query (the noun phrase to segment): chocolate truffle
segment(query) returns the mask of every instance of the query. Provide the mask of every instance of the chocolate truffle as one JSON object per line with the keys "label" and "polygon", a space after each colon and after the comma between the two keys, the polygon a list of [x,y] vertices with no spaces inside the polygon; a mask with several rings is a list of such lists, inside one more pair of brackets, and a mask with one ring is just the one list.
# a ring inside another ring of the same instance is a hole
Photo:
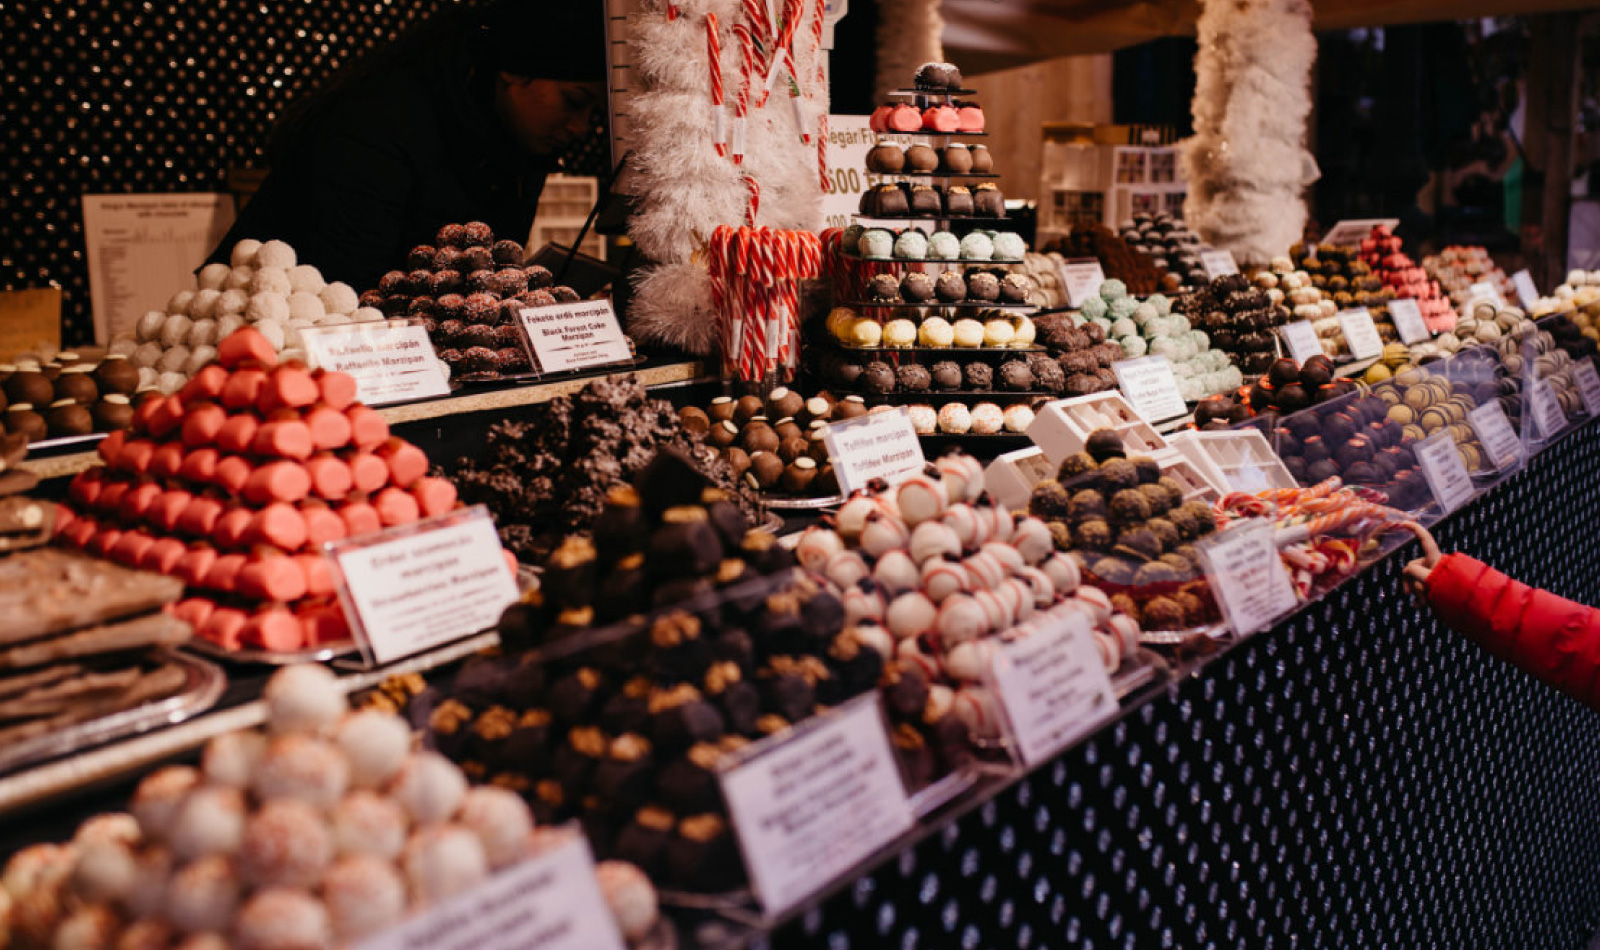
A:
{"label": "chocolate truffle", "polygon": [[804,493],[809,490],[816,477],[818,468],[815,460],[809,457],[799,457],[790,463],[783,472],[781,478],[781,485],[787,491],[797,494]]}
{"label": "chocolate truffle", "polygon": [[1111,458],[1102,462],[1097,472],[1101,488],[1109,494],[1125,489],[1132,489],[1137,487],[1139,483],[1138,469],[1130,462],[1120,458]]}
{"label": "chocolate truffle", "polygon": [[974,362],[967,364],[964,368],[964,374],[967,389],[979,392],[992,391],[994,387],[992,367],[985,363]]}
{"label": "chocolate truffle", "polygon": [[1061,366],[1056,362],[1047,359],[1030,364],[1039,388],[1053,394],[1063,392],[1066,387],[1066,376]]}
{"label": "chocolate truffle", "polygon": [[866,160],[867,170],[883,174],[898,174],[905,168],[907,157],[902,149],[890,143],[880,142],[868,152]]}
{"label": "chocolate truffle", "polygon": [[867,292],[868,299],[875,302],[897,302],[901,301],[900,290],[900,282],[894,274],[877,274],[869,281]]}
{"label": "chocolate truffle", "polygon": [[138,369],[130,360],[120,356],[107,356],[92,374],[102,393],[118,393],[129,396],[136,391],[138,383]]}
{"label": "chocolate truffle", "polygon": [[1020,392],[1032,389],[1034,382],[1034,374],[1025,361],[1019,360],[1011,360],[1001,365],[999,372],[999,380],[1001,389]]}
{"label": "chocolate truffle", "polygon": [[1121,458],[1125,456],[1126,452],[1121,440],[1115,431],[1108,429],[1098,429],[1090,433],[1086,441],[1085,448],[1088,454],[1098,462],[1102,463],[1111,458]]}
{"label": "chocolate truffle", "polygon": [[1068,456],[1064,459],[1058,469],[1057,478],[1064,483],[1072,481],[1096,471],[1097,464],[1094,458],[1085,452],[1079,452]]}
{"label": "chocolate truffle", "polygon": [[943,149],[941,153],[941,164],[944,171],[956,174],[964,174],[971,171],[973,162],[971,150],[964,144],[954,143]]}
{"label": "chocolate truffle", "polygon": [[945,302],[959,302],[965,300],[967,296],[967,282],[958,271],[945,271],[938,276],[935,286],[936,294],[939,300]]}
{"label": "chocolate truffle", "polygon": [[757,488],[764,490],[770,489],[778,483],[785,465],[778,456],[771,452],[758,452],[750,454],[750,467],[745,476],[753,479]]}
{"label": "chocolate truffle", "polygon": [[962,385],[963,375],[960,365],[952,361],[946,360],[934,364],[931,371],[932,386],[936,389],[944,391],[958,390]]}
{"label": "chocolate truffle", "polygon": [[54,398],[54,387],[45,374],[37,370],[19,370],[11,375],[4,383],[3,390],[8,401],[13,404],[22,403],[43,406],[47,406]]}
{"label": "chocolate truffle", "polygon": [[110,393],[100,400],[91,409],[91,414],[96,431],[108,432],[126,428],[131,424],[133,410],[128,396],[118,393]]}
{"label": "chocolate truffle", "polygon": [[978,272],[970,275],[967,279],[967,287],[968,297],[973,300],[985,302],[995,302],[1000,296],[1000,281],[994,274],[986,272]]}
{"label": "chocolate truffle", "polygon": [[905,165],[911,172],[926,173],[935,171],[938,167],[939,160],[936,150],[925,144],[917,144],[909,147],[904,154]]}
{"label": "chocolate truffle", "polygon": [[1108,523],[1100,519],[1092,519],[1079,523],[1073,530],[1074,547],[1094,551],[1104,551],[1110,548],[1113,537]]}
{"label": "chocolate truffle", "polygon": [[922,272],[914,272],[905,275],[900,284],[900,292],[906,301],[914,303],[924,303],[932,301],[935,297],[935,279],[932,275]]}
{"label": "chocolate truffle", "polygon": [[947,190],[945,197],[945,207],[946,213],[953,217],[969,217],[973,215],[975,206],[973,195],[970,189],[963,185],[951,185]]}
{"label": "chocolate truffle", "polygon": [[47,424],[44,416],[34,410],[32,403],[13,403],[7,410],[5,417],[5,431],[10,434],[21,434],[30,442],[44,440],[47,430]]}
{"label": "chocolate truffle", "polygon": [[50,406],[46,417],[48,434],[53,438],[87,435],[93,431],[93,420],[90,411],[73,399],[67,398],[56,401]]}
{"label": "chocolate truffle", "polygon": [[983,182],[973,188],[972,193],[974,213],[984,217],[1003,217],[1005,213],[1004,198],[998,186],[992,182]]}
{"label": "chocolate truffle", "polygon": [[993,157],[986,146],[980,144],[970,146],[969,150],[972,160],[971,169],[972,173],[987,174],[993,173],[994,168]]}
{"label": "chocolate truffle", "polygon": [[1103,494],[1096,489],[1082,489],[1071,495],[1068,516],[1070,521],[1077,523],[1088,520],[1108,518],[1109,509]]}
{"label": "chocolate truffle", "polygon": [[943,92],[953,92],[960,89],[963,80],[959,69],[949,62],[928,62],[919,67],[914,78],[915,87],[920,90]]}
{"label": "chocolate truffle", "polygon": [[931,185],[919,184],[911,186],[909,195],[910,211],[915,215],[934,216],[939,214],[943,205],[939,191]]}
{"label": "chocolate truffle", "polygon": [[873,361],[867,365],[863,371],[860,382],[864,391],[876,394],[883,394],[893,392],[896,384],[896,372],[888,363],[881,361]]}
{"label": "chocolate truffle", "polygon": [[1110,498],[1109,507],[1113,519],[1124,524],[1131,524],[1145,521],[1151,516],[1150,507],[1144,495],[1136,489],[1129,488],[1116,491]]}
{"label": "chocolate truffle", "polygon": [[899,367],[895,374],[900,391],[915,393],[926,392],[931,386],[931,375],[925,367],[917,364],[906,364]]}

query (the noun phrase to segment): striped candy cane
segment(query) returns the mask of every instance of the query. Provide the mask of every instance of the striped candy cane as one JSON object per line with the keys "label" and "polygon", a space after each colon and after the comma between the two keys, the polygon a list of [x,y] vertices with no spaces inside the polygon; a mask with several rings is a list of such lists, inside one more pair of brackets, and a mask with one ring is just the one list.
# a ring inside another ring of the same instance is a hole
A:
{"label": "striped candy cane", "polygon": [[714,12],[708,12],[705,18],[711,102],[714,111],[713,138],[714,147],[719,157],[726,157],[727,153],[724,124],[725,92],[721,64],[720,39],[718,19]]}

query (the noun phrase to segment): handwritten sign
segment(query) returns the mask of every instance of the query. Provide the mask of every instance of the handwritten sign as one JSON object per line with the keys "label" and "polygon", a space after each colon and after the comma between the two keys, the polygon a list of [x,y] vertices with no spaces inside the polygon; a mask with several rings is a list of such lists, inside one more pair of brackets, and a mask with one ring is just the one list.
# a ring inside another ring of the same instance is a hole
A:
{"label": "handwritten sign", "polygon": [[891,411],[873,413],[853,419],[830,424],[824,432],[824,439],[844,496],[866,486],[872,479],[881,478],[892,486],[923,469],[926,463],[921,444],[905,406]]}
{"label": "handwritten sign", "polygon": [[1024,765],[1042,763],[1092,729],[1118,708],[1114,692],[1087,621],[1081,614],[1075,613],[1021,638],[998,644],[990,668],[992,688],[1001,703]]}
{"label": "handwritten sign", "polygon": [[1413,445],[1414,453],[1435,500],[1445,514],[1452,512],[1471,499],[1474,493],[1471,477],[1449,432],[1441,430]]}
{"label": "handwritten sign", "polygon": [[1431,336],[1416,300],[1408,298],[1398,298],[1388,303],[1387,308],[1400,340],[1408,345],[1426,340]]}
{"label": "handwritten sign", "polygon": [[520,597],[515,575],[507,562],[491,516],[481,505],[379,532],[330,544],[325,547],[338,570],[340,598],[357,640],[370,661],[382,665],[494,627],[505,608]]}
{"label": "handwritten sign", "polygon": [[450,392],[447,376],[424,327],[403,320],[304,328],[300,334],[312,366],[345,373],[353,377],[357,385],[357,399],[368,405],[379,405],[446,395]]}
{"label": "handwritten sign", "polygon": [[1067,295],[1069,307],[1080,308],[1086,300],[1098,294],[1101,285],[1105,279],[1103,268],[1097,258],[1078,258],[1064,261],[1059,267],[1061,281]]}
{"label": "handwritten sign", "polygon": [[876,690],[754,746],[735,763],[719,771],[721,787],[755,893],[768,913],[776,914],[804,900],[911,827],[914,819],[886,730]]}
{"label": "handwritten sign", "polygon": [[1112,363],[1112,369],[1122,392],[1137,413],[1148,422],[1155,423],[1183,416],[1188,412],[1169,361],[1165,356],[1149,356]]}
{"label": "handwritten sign", "polygon": [[1540,297],[1540,296],[1529,271],[1524,269],[1518,271],[1512,275],[1512,281],[1523,310],[1531,310]]}
{"label": "handwritten sign", "polygon": [[1499,401],[1495,400],[1476,407],[1468,413],[1468,422],[1482,444],[1488,459],[1495,468],[1502,471],[1518,462],[1522,454],[1522,442],[1519,434],[1512,426]]}
{"label": "handwritten sign", "polygon": [[1208,279],[1215,280],[1217,277],[1239,273],[1237,265],[1230,250],[1210,248],[1201,250],[1200,257],[1201,265]]}
{"label": "handwritten sign", "polygon": [[1340,311],[1337,316],[1349,351],[1353,359],[1360,360],[1375,358],[1383,353],[1383,343],[1369,311],[1363,307]]}
{"label": "handwritten sign", "polygon": [[1320,339],[1311,323],[1304,320],[1289,323],[1280,328],[1290,356],[1295,362],[1303,365],[1309,359],[1324,354]]}
{"label": "handwritten sign", "polygon": [[530,348],[530,357],[542,372],[549,373],[577,370],[628,361],[632,356],[628,342],[618,322],[610,300],[597,300],[522,309],[520,315]]}
{"label": "handwritten sign", "polygon": [[1267,520],[1254,519],[1230,528],[1198,547],[1210,586],[1231,628],[1241,636],[1259,630],[1297,606],[1297,599],[1276,547],[1273,526]]}

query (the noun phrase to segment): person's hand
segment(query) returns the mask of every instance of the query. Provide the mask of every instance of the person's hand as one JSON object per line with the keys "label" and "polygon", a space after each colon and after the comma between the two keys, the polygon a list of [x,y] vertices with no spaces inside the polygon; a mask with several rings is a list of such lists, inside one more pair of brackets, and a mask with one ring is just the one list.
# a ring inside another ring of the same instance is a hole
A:
{"label": "person's hand", "polygon": [[1424,556],[1409,562],[1403,570],[1402,584],[1418,601],[1421,606],[1427,607],[1427,583],[1432,571],[1442,556],[1436,542],[1427,530],[1416,524],[1407,524],[1407,528],[1416,535],[1423,548]]}

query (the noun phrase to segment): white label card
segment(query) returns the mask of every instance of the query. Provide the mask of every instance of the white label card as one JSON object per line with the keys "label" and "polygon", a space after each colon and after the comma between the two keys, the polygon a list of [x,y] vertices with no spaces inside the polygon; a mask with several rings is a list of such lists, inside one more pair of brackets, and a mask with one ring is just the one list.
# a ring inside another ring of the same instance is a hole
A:
{"label": "white label card", "polygon": [[845,228],[854,222],[853,214],[858,211],[862,193],[881,180],[881,176],[865,171],[868,152],[881,141],[904,149],[920,140],[905,134],[878,134],[870,129],[868,115],[831,114],[828,118],[828,132],[826,150],[828,171],[821,201],[824,227]]}
{"label": "white label card", "polygon": [[584,835],[571,831],[564,843],[503,870],[469,890],[446,899],[356,945],[356,950],[517,950],[534,946],[544,950],[625,950],[625,944],[596,880],[594,862]]}
{"label": "white label card", "polygon": [[1118,709],[1115,694],[1085,617],[1077,614],[1016,640],[996,644],[990,670],[994,690],[1012,730],[1022,762],[1028,766],[1043,762],[1091,730]]}
{"label": "white label card", "polygon": [[1318,334],[1309,321],[1302,320],[1286,324],[1281,329],[1283,338],[1289,351],[1288,355],[1297,363],[1302,365],[1309,359],[1324,354]]}
{"label": "white label card", "polygon": [[633,356],[609,299],[521,309],[520,316],[530,347],[530,357],[543,373],[570,371],[629,361]]}
{"label": "white label card", "polygon": [[1339,312],[1337,316],[1350,354],[1357,361],[1381,356],[1383,349],[1383,343],[1369,311],[1363,307]]}
{"label": "white label card", "polygon": [[1213,280],[1221,276],[1239,273],[1236,262],[1230,250],[1214,249],[1203,249],[1200,255],[1202,268],[1209,279]]}
{"label": "white label card", "polygon": [[1471,499],[1474,494],[1471,476],[1449,431],[1439,431],[1413,445],[1415,455],[1431,491],[1444,514],[1449,514]]}
{"label": "white label card", "polygon": [[1532,387],[1532,401],[1534,412],[1534,420],[1537,426],[1540,440],[1547,441],[1560,434],[1567,426],[1567,420],[1555,391],[1548,382],[1534,379]]}
{"label": "white label card", "polygon": [[769,914],[777,914],[808,898],[911,827],[915,821],[887,733],[876,690],[797,726],[793,731],[756,744],[741,761],[718,774],[754,891]]}
{"label": "white label card", "polygon": [[1398,225],[1399,218],[1387,218],[1385,219],[1360,219],[1340,221],[1324,235],[1320,243],[1338,246],[1358,244],[1370,235],[1374,227],[1386,227],[1391,229]]}
{"label": "white label card", "polygon": [[1495,400],[1476,407],[1468,413],[1468,421],[1483,446],[1489,462],[1498,470],[1504,470],[1518,462],[1522,453],[1522,444],[1520,436],[1512,426],[1499,401]]}
{"label": "white label card", "polygon": [[448,395],[450,391],[448,378],[424,327],[402,320],[305,328],[300,334],[312,366],[345,373],[353,377],[357,385],[357,399],[368,405],[379,405]]}
{"label": "white label card", "polygon": [[1574,363],[1574,378],[1582,401],[1586,411],[1590,416],[1600,415],[1600,373],[1597,373],[1593,360],[1589,358]]}
{"label": "white label card", "polygon": [[1297,606],[1297,598],[1276,546],[1273,525],[1265,520],[1254,519],[1232,527],[1199,546],[1203,565],[1212,590],[1231,628],[1241,636],[1257,631]]}
{"label": "white label card", "polygon": [[1503,307],[1505,303],[1496,285],[1490,282],[1479,282],[1470,285],[1468,292],[1468,309],[1476,300],[1487,300],[1492,302],[1498,307]]}
{"label": "white label card", "polygon": [[1511,278],[1523,310],[1531,310],[1540,297],[1538,291],[1529,271],[1525,269],[1516,272]]}
{"label": "white label card", "polygon": [[1102,266],[1096,258],[1067,259],[1059,266],[1061,278],[1068,300],[1068,305],[1073,308],[1079,308],[1091,297],[1097,295],[1105,277]]}
{"label": "white label card", "polygon": [[374,664],[381,665],[434,648],[493,627],[506,607],[520,598],[515,575],[508,563],[488,509],[476,506],[360,537],[331,543],[325,547],[339,573],[339,596],[359,644]]}
{"label": "white label card", "polygon": [[1387,308],[1400,340],[1408,345],[1429,339],[1431,335],[1416,300],[1408,298],[1397,298],[1388,303]]}
{"label": "white label card", "polygon": [[874,413],[829,425],[824,432],[824,439],[838,476],[842,493],[847,496],[877,477],[883,479],[891,486],[922,470],[926,463],[921,444],[905,406],[890,411]]}
{"label": "white label card", "polygon": [[1163,356],[1148,356],[1135,359],[1116,362],[1111,365],[1122,393],[1139,415],[1152,424],[1184,416],[1187,410],[1168,359]]}

